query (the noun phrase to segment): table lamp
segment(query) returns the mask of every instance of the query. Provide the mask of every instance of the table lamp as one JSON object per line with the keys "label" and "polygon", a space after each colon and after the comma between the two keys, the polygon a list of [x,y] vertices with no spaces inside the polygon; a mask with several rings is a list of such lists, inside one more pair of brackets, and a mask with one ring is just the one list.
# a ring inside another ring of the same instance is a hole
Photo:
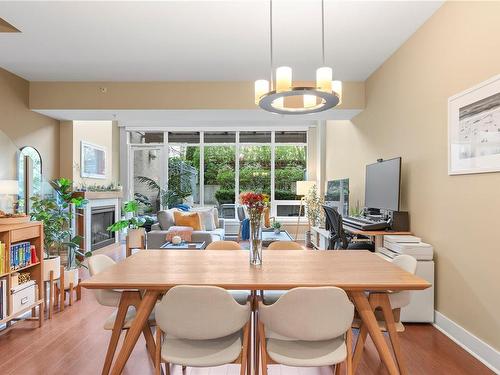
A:
{"label": "table lamp", "polygon": [[316,181],[306,180],[304,181],[296,181],[296,195],[297,195],[301,196],[299,212],[298,216],[296,230],[295,239],[297,241],[299,228],[302,209],[304,202],[304,196],[309,192],[312,187],[316,185]]}
{"label": "table lamp", "polygon": [[9,210],[14,208],[15,201],[10,196],[19,194],[19,186],[17,180],[0,180],[0,203],[1,201],[0,209],[5,210]]}

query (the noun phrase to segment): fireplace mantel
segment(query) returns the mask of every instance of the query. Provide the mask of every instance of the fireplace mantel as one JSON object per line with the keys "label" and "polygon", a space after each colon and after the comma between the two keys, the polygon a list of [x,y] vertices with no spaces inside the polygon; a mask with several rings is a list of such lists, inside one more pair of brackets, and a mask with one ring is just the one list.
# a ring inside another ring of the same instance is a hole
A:
{"label": "fireplace mantel", "polygon": [[[83,242],[82,247],[86,252],[92,250],[91,239],[91,224],[92,208],[108,206],[115,206],[115,221],[121,217],[121,201],[124,193],[120,191],[106,191],[104,192],[77,192],[72,195],[75,197],[84,197],[88,202],[82,209],[78,209],[79,215],[77,217],[76,222],[77,234],[83,237]],[[118,242],[118,236],[115,236],[115,243]]]}
{"label": "fireplace mantel", "polygon": [[76,192],[72,195],[75,197],[83,197],[83,198],[88,200],[105,199],[122,199],[123,197],[123,192],[121,191],[98,191],[94,192],[90,191],[83,191],[81,192]]}

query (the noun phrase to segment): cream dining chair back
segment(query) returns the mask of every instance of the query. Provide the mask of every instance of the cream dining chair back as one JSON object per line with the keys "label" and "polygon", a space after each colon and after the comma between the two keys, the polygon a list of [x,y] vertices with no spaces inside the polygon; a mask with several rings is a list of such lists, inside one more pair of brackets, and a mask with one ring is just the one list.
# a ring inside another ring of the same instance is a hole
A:
{"label": "cream dining chair back", "polygon": [[206,248],[206,250],[242,250],[242,248],[238,243],[234,241],[229,241],[221,240],[219,241],[215,241],[210,243]]}
{"label": "cream dining chair back", "polygon": [[155,313],[157,324],[156,348],[155,365],[157,375],[161,372],[161,362],[185,366],[200,367],[210,367],[237,362],[241,364],[241,374],[245,372],[248,363],[249,323],[251,311],[250,301],[244,305],[238,304],[227,291],[221,288],[212,286],[177,286],[170,289],[158,304]]}
{"label": "cream dining chair back", "polygon": [[[294,241],[277,241],[270,243],[266,250],[305,250],[300,244]],[[287,292],[283,290],[271,290],[269,291],[261,291],[261,294],[263,301],[266,305],[270,305],[276,302],[282,295]]]}
{"label": "cream dining chair back", "polygon": [[261,353],[263,375],[267,374],[267,363],[277,363],[290,366],[304,367],[319,366],[333,366],[346,361],[348,373],[352,366],[351,357],[351,349],[352,341],[351,326],[354,314],[354,307],[347,295],[342,289],[334,287],[319,287],[315,288],[295,288],[285,293],[277,302],[269,306],[259,302],[259,338]]}
{"label": "cream dining chair back", "polygon": [[300,244],[294,241],[274,241],[266,248],[269,250],[305,250]]}
{"label": "cream dining chair back", "polygon": [[[406,306],[410,303],[411,297],[411,291],[401,291],[399,292],[394,292],[389,294],[389,298],[391,306],[393,310],[402,308]],[[404,254],[395,257],[392,261],[392,263],[398,266],[407,272],[415,274],[417,266],[417,260],[413,257],[409,255]]]}
{"label": "cream dining chair back", "polygon": [[[108,256],[102,254],[92,255],[89,259],[88,257],[89,272],[91,276],[96,275],[101,272],[116,264],[114,260]],[[121,293],[117,291],[111,290],[107,290],[95,289],[95,296],[98,302],[103,306],[118,307],[121,297]]]}

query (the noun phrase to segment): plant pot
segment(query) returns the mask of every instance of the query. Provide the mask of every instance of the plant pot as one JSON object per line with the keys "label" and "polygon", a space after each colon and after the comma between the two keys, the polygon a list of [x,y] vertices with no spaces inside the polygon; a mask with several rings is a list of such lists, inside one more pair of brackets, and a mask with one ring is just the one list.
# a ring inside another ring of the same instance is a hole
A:
{"label": "plant pot", "polygon": [[279,235],[281,231],[280,229],[274,229],[274,233],[277,235]]}
{"label": "plant pot", "polygon": [[138,248],[142,249],[144,246],[145,238],[146,234],[145,228],[130,229],[129,227],[127,234],[127,239],[129,249],[130,248]]}
{"label": "plant pot", "polygon": [[70,288],[70,284],[73,283],[74,288],[78,285],[79,281],[79,269],[77,268],[73,268],[69,270],[64,270],[64,289],[68,289]]}
{"label": "plant pot", "polygon": [[49,281],[50,279],[50,272],[53,271],[53,278],[55,279],[59,279],[60,277],[61,259],[59,256],[50,256],[52,257],[45,258],[43,261],[43,281]]}

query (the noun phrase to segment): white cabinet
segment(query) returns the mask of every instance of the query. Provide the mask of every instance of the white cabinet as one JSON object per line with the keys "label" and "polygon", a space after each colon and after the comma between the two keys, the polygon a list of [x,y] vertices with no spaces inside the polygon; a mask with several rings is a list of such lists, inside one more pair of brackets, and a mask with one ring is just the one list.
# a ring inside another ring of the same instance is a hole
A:
{"label": "white cabinet", "polygon": [[[430,283],[432,286],[424,290],[410,292],[411,294],[411,301],[409,305],[401,309],[401,313],[400,318],[402,322],[424,323],[430,323],[434,322],[434,280],[435,282],[434,273],[434,260],[419,260],[417,263],[416,275],[424,279]],[[380,256],[388,261],[392,260],[390,257],[378,252]]]}
{"label": "white cabinet", "polygon": [[314,247],[319,250],[324,250],[328,249],[329,242],[330,236],[330,231],[327,230],[323,228],[315,227],[311,227],[311,241]]}

